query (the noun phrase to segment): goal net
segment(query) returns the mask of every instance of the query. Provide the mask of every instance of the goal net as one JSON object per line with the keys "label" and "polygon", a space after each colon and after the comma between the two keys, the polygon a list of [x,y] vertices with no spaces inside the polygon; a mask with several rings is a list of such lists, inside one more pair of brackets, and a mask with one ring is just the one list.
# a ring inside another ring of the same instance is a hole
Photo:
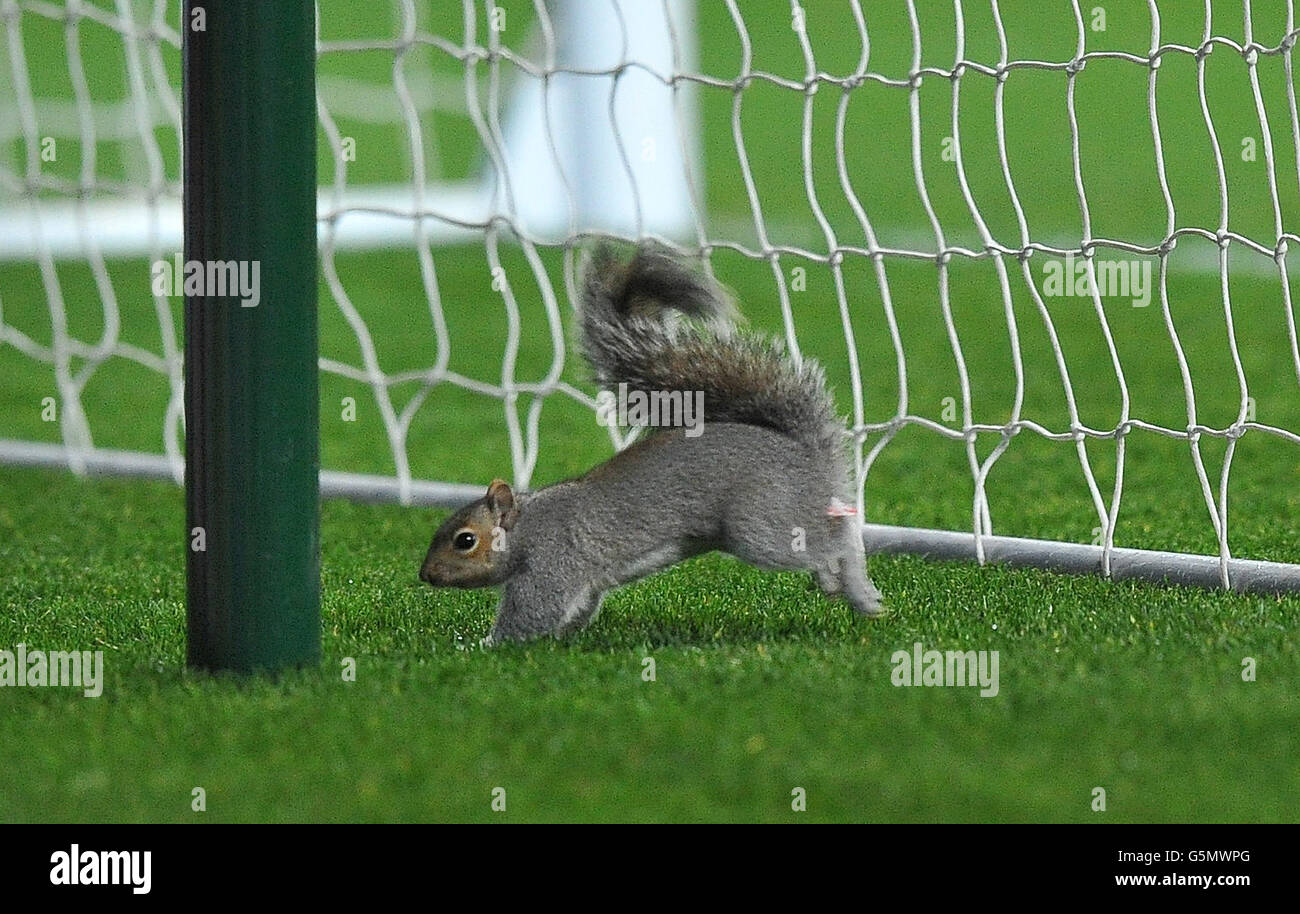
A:
{"label": "goal net", "polygon": [[[1300,135],[1292,57],[1297,34],[1292,3],[1096,5],[1007,2],[789,4],[642,0],[354,4],[318,3],[319,205],[323,491],[414,504],[454,504],[500,474],[527,488],[579,471],[632,436],[595,422],[597,399],[569,342],[580,251],[594,237],[658,238],[732,286],[754,327],[783,337],[792,357],[821,360],[837,390],[872,548],[1012,561],[1267,590],[1300,587],[1295,539],[1300,363],[1288,262],[1300,203]],[[152,280],[180,251],[180,73],[181,13],[176,0],[0,0],[0,387],[0,461],[182,479],[180,296]]]}

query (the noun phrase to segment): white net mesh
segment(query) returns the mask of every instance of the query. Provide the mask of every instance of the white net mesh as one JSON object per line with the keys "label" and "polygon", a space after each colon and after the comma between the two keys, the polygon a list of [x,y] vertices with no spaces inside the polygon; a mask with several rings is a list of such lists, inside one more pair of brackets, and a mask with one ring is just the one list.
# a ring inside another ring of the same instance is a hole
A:
{"label": "white net mesh", "polygon": [[[1175,36],[1152,1],[1122,28],[1074,1],[1057,9],[1055,57],[1019,54],[1014,33],[1042,5],[901,5],[886,14],[850,1],[833,13],[793,3],[787,16],[733,2],[698,12],[686,3],[462,4],[454,24],[449,6],[403,0],[366,17],[329,2],[320,7],[321,265],[328,301],[348,328],[356,358],[325,340],[321,371],[369,391],[391,459],[391,483],[376,486],[404,502],[427,497],[412,461],[412,436],[434,393],[449,388],[499,404],[515,482],[528,485],[547,446],[543,410],[557,398],[595,410],[565,341],[579,245],[594,234],[658,238],[732,279],[748,264],[765,272],[780,328],[794,356],[810,351],[801,325],[832,317],[842,348],[809,352],[832,363],[849,414],[859,481],[867,488],[878,461],[908,429],[959,444],[970,481],[969,523],[977,543],[994,531],[989,479],[1018,436],[1029,431],[1076,461],[1107,568],[1120,517],[1129,438],[1138,431],[1184,443],[1227,577],[1229,474],[1240,441],[1260,434],[1300,445],[1294,408],[1263,422],[1235,326],[1242,306],[1235,282],[1250,282],[1253,321],[1275,344],[1268,383],[1292,401],[1300,364],[1287,261],[1300,184],[1300,133],[1291,60],[1297,33],[1290,1],[1258,16],[1251,3],[1219,12],[1180,5]],[[101,459],[87,414],[86,385],[112,359],[133,362],[166,381],[160,450],[174,476],[180,468],[180,356],[174,303],[154,295],[155,346],[129,341],[118,332],[123,282],[109,275],[113,257],[166,258],[179,248],[178,11],[175,4],[1,1],[10,85],[1,93],[0,254],[35,267],[50,332],[45,340],[6,308],[18,295],[0,284],[0,342],[53,376],[62,456],[75,470]],[[1181,404],[1154,417],[1134,407],[1133,363],[1113,305],[1119,267],[1151,266],[1161,332],[1140,344],[1169,348],[1159,396]],[[1178,271],[1214,276],[1215,333],[1225,335],[1213,385],[1236,405],[1225,421],[1206,421],[1187,334],[1207,332],[1204,312],[1184,323],[1175,304]],[[415,256],[421,313],[382,319],[365,298],[375,295],[346,252],[395,244]],[[1082,405],[1071,341],[1082,325],[1076,313],[1064,324],[1043,261],[1068,261],[1095,336],[1087,385],[1113,388],[1117,405],[1099,425]],[[490,374],[456,367],[465,309],[491,308],[503,327]],[[95,339],[73,333],[65,316],[64,257],[88,269],[101,327]],[[1132,148],[1089,145],[1113,133],[1104,105],[1078,97],[1144,81],[1144,98],[1124,110]],[[477,245],[492,290],[448,288],[439,244]],[[922,283],[949,362],[937,369],[906,338]],[[116,43],[117,96],[96,91],[82,57],[88,36]],[[408,367],[388,363],[377,320],[405,320],[402,336],[420,335],[423,361]],[[977,361],[995,336],[1004,375],[997,409],[981,409]],[[1094,231],[1097,214],[1125,211],[1125,193],[1141,199],[1157,230]],[[974,267],[994,284],[975,332],[955,300]],[[797,146],[775,152],[777,126],[746,118],[760,100],[797,118]],[[1180,144],[1194,127],[1210,156],[1186,205],[1175,188],[1188,186]],[[1026,407],[1038,382],[1060,394],[1059,421],[1039,419]],[[80,150],[77,174],[42,159],[50,137]],[[637,132],[636,112],[660,104],[673,124],[650,137]],[[950,377],[952,418],[932,415],[931,375]],[[828,277],[827,296],[803,300],[795,266]],[[1206,75],[1212,60],[1226,55],[1235,75],[1231,96]],[[58,32],[34,63],[26,41],[39,22]],[[1246,138],[1254,155],[1246,204],[1235,202]],[[57,64],[68,85],[43,93],[32,75]],[[389,130],[383,155],[360,149],[369,128]],[[1052,172],[1024,164],[1043,147],[1060,155]],[[869,160],[884,134],[900,165]],[[1140,157],[1143,186],[1115,182]],[[910,190],[911,221],[888,204]],[[1022,81],[1038,87],[1032,104],[1009,89]],[[95,151],[117,146],[113,178]],[[1029,354],[1021,337],[1029,320],[1040,343]],[[1184,101],[1171,110],[1166,84],[1175,84]],[[880,97],[906,107],[892,122]],[[1209,440],[1223,443],[1211,461],[1202,452]],[[147,300],[131,280],[132,308]]]}
{"label": "white net mesh", "polygon": [[[0,341],[52,369],[60,432],[71,468],[81,471],[94,445],[82,397],[88,382],[110,358],[126,359],[165,377],[171,392],[162,420],[165,452],[179,468],[181,457],[182,372],[178,330],[166,297],[154,296],[153,305],[160,334],[160,347],[153,351],[125,341],[119,336],[121,304],[105,258],[123,251],[111,238],[114,225],[96,204],[106,198],[136,202],[144,250],[152,261],[163,258],[161,219],[169,201],[173,211],[179,207],[179,174],[165,168],[157,127],[168,124],[179,138],[181,113],[177,90],[163,57],[179,48],[179,35],[165,19],[166,3],[159,3],[139,19],[125,0],[108,9],[84,3],[17,3],[7,0],[0,4],[6,35],[6,71],[12,87],[0,97],[0,142],[14,154],[0,173],[0,232],[6,257],[30,257],[39,268],[40,288],[48,308],[50,337],[43,343],[0,311]],[[102,316],[102,332],[95,341],[70,334],[64,290],[55,257],[72,253],[89,267]],[[81,39],[83,29],[107,30],[121,46],[127,95],[109,103],[97,96],[86,71]],[[43,57],[43,65],[63,65],[71,91],[61,97],[42,97],[33,90],[33,70],[24,41],[24,27],[36,19],[63,29],[62,54]],[[99,152],[108,144],[117,145],[124,172],[114,180],[101,174]],[[74,176],[51,170],[49,162],[57,162],[61,147],[75,149],[81,163]],[[0,289],[0,306],[12,298],[12,290]]]}

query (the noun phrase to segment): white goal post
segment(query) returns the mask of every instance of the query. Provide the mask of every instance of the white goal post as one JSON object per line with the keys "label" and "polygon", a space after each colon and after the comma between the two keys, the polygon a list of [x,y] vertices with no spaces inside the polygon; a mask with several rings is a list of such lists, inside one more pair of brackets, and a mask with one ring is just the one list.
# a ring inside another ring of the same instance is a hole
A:
{"label": "white goal post", "polygon": [[[828,70],[803,23],[817,8],[794,0],[779,16],[798,49],[800,75],[772,72],[755,60],[747,16],[767,15],[725,0],[739,69],[723,76],[700,68],[699,49],[710,41],[693,0],[535,0],[530,9],[472,0],[453,5],[392,0],[376,34],[340,36],[322,2],[317,44],[319,134],[330,149],[335,171],[320,174],[318,218],[324,280],[357,339],[358,363],[322,357],[320,371],[366,385],[373,391],[396,473],[380,477],[337,467],[321,473],[321,494],[423,505],[455,505],[480,494],[480,486],[415,478],[408,459],[408,431],[428,393],[442,384],[501,401],[515,484],[528,487],[538,462],[541,403],[565,397],[595,411],[595,398],[565,380],[562,303],[574,292],[551,281],[540,252],[562,250],[571,282],[575,247],[595,237],[653,238],[686,254],[727,254],[770,266],[789,351],[802,354],[785,264],[794,261],[828,271],[836,297],[816,306],[834,309],[846,337],[849,422],[866,541],[871,551],[986,561],[1266,593],[1300,591],[1300,565],[1235,557],[1229,543],[1229,473],[1239,440],[1264,435],[1300,446],[1300,430],[1255,419],[1228,302],[1230,251],[1250,255],[1231,264],[1270,283],[1280,301],[1277,325],[1300,383],[1300,365],[1287,255],[1296,242],[1278,184],[1300,180],[1300,128],[1291,61],[1298,36],[1290,1],[1283,31],[1254,38],[1250,1],[1243,3],[1244,40],[1213,27],[1209,1],[1199,42],[1175,41],[1162,33],[1160,5],[1148,0],[1144,48],[1090,50],[1089,8],[1068,1],[1074,51],[1051,61],[1014,55],[997,1],[992,2],[992,38],[968,54],[964,0],[951,3],[956,55],[942,66],[922,58],[922,11],[905,3],[913,63],[903,74],[874,68],[869,11],[857,0],[842,4],[860,54],[849,69]],[[0,438],[0,463],[66,467],[76,472],[183,479],[182,353],[166,296],[114,281],[114,259],[167,260],[181,248],[179,151],[163,148],[159,130],[182,131],[176,58],[183,30],[175,0],[0,0],[0,262],[37,265],[53,329],[48,344],[10,316],[0,278],[0,345],[22,354],[57,394],[59,442]],[[1074,88],[1088,68],[1112,63],[1142,69],[1149,81],[1147,128],[1163,203],[1163,237],[1154,240],[1094,235],[1095,210],[1081,163]],[[440,346],[447,322],[434,266],[439,245],[481,243],[495,272],[505,246],[523,254],[546,324],[521,329],[518,290],[502,291],[509,332],[500,379],[488,382],[453,372]],[[1127,548],[1114,542],[1123,494],[1126,439],[1135,432],[1184,441],[1217,550],[1213,556]],[[1100,533],[1090,544],[995,535],[986,482],[1013,439],[1023,433],[1057,443],[1063,460],[1075,461]],[[905,429],[963,444],[973,491],[969,530],[938,530],[876,524],[862,494],[878,458]],[[1067,86],[1068,159],[1080,218],[1076,235],[1031,232],[1026,178],[1011,167],[1003,88],[1029,73],[1054,75]],[[1179,368],[1168,387],[1187,404],[1186,426],[1162,425],[1131,409],[1124,367],[1100,294],[1103,251],[1153,262],[1153,306],[1161,311]],[[926,216],[903,243],[884,241],[846,165],[848,107],[864,87],[887,87],[907,94],[912,183]],[[429,345],[437,360],[417,370],[387,370],[334,262],[335,253],[392,247],[417,252],[431,323],[443,331]],[[1242,407],[1229,425],[1203,424],[1170,300],[1171,253],[1184,238],[1218,244],[1202,268],[1222,280],[1225,331]],[[1218,224],[1192,224],[1180,219],[1170,189],[1156,96],[1162,62],[1192,60],[1200,70],[1199,101],[1217,165]],[[996,277],[1010,340],[1015,396],[1010,415],[992,422],[977,415],[948,289],[954,262],[983,264]],[[1039,266],[1046,256],[1078,263],[1124,406],[1113,427],[1091,428],[1081,417]],[[754,87],[803,99],[801,171],[810,220],[795,243],[780,237],[751,169],[741,107]],[[951,425],[922,414],[909,401],[908,358],[894,309],[889,268],[927,263],[938,273],[936,303],[961,379]],[[1204,82],[1204,62],[1215,49],[1238,56],[1247,89],[1238,100],[1257,114],[1260,167],[1272,199],[1272,234],[1242,233],[1230,220],[1223,152]],[[96,447],[82,393],[99,366],[125,359],[167,379],[171,392],[157,453]],[[976,241],[954,240],[931,197],[923,152],[922,85],[928,80],[951,86],[950,160]],[[988,113],[1014,231],[994,229],[964,167],[961,87],[983,80],[994,86]],[[742,231],[711,218],[698,93],[705,90],[731,93],[730,154],[752,218]],[[1068,425],[1048,427],[1022,413],[1025,376],[1011,285],[1025,282],[1068,405]],[[349,138],[337,126],[343,112],[350,120],[394,124],[401,136],[407,178],[399,182],[359,183],[350,177]],[[854,339],[857,303],[843,278],[850,262],[870,272],[895,360],[888,365],[860,365]],[[89,269],[104,318],[100,340],[81,339],[68,330],[59,270],[68,261]],[[76,36],[91,31],[120,39],[124,96],[104,99],[88,79]],[[68,37],[54,59],[69,72],[70,93],[44,94],[24,37],[36,22],[56,25]],[[443,116],[468,120],[479,160],[474,174],[434,174]],[[513,364],[525,331],[559,340],[558,356],[540,378],[516,379]],[[119,311],[128,307],[156,312],[160,344],[150,351],[114,336]],[[869,421],[863,374],[896,372],[898,397],[892,417]],[[41,155],[52,140],[90,150],[77,180],[53,173]],[[391,77],[383,84],[334,73],[332,63],[388,56]],[[118,145],[126,179],[102,180],[92,150]],[[1257,75],[1262,60],[1281,61],[1286,92],[1270,95]],[[1100,482],[1088,444],[1114,449],[1114,486]],[[818,94],[839,98],[829,135],[813,130]],[[503,43],[501,16],[530,18],[529,41]],[[1202,441],[1223,441],[1227,453],[1217,474],[1201,458]],[[840,195],[832,218],[825,195],[827,162]],[[413,383],[422,391],[398,409],[391,391]],[[458,77],[427,64],[454,62]],[[610,428],[618,447],[630,438]]]}

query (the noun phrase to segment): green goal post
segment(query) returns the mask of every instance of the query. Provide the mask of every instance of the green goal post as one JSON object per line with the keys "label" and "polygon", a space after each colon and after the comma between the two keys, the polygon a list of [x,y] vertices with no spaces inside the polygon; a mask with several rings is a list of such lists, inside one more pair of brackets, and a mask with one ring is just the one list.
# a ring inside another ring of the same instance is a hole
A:
{"label": "green goal post", "polygon": [[222,0],[213,4],[184,0],[182,27],[184,122],[184,258],[187,264],[236,263],[260,284],[255,305],[235,295],[213,295],[213,284],[184,298],[185,366],[188,660],[191,667],[213,671],[271,671],[320,661],[320,580],[317,331],[315,12],[313,0]]}

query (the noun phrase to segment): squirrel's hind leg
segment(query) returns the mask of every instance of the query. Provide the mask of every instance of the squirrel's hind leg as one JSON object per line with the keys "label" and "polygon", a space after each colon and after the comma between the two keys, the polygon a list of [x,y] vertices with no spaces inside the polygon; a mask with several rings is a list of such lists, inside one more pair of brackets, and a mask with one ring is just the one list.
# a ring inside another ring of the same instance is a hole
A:
{"label": "squirrel's hind leg", "polygon": [[882,594],[869,578],[866,569],[865,557],[860,549],[842,557],[840,580],[842,593],[857,613],[871,617],[878,616],[885,611]]}
{"label": "squirrel's hind leg", "polygon": [[837,591],[824,589],[828,593],[841,593],[857,613],[870,617],[880,616],[885,610],[883,595],[867,575],[865,552],[857,524],[845,524],[846,543],[844,551],[834,562],[838,563]]}
{"label": "squirrel's hind leg", "polygon": [[840,574],[840,561],[833,558],[826,564],[818,566],[813,572],[817,585],[826,595],[831,596],[839,595],[843,591]]}
{"label": "squirrel's hind leg", "polygon": [[[855,611],[866,616],[873,617],[881,615],[885,610],[882,594],[866,574],[865,564],[860,562],[846,562],[846,572],[842,576],[843,586],[843,594]],[[857,570],[851,571],[847,570],[850,565]]]}

